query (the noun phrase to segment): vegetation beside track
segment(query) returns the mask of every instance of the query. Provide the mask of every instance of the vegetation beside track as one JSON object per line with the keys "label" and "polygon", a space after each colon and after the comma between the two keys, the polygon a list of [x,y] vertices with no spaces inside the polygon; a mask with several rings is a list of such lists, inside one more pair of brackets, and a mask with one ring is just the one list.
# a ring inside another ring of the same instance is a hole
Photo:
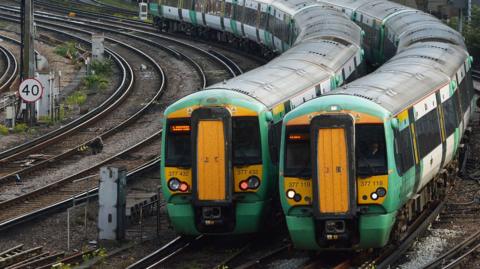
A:
{"label": "vegetation beside track", "polygon": [[63,44],[59,45],[55,48],[55,52],[56,54],[66,58],[68,58],[73,60],[76,55],[78,54],[78,50],[75,42],[66,42]]}
{"label": "vegetation beside track", "polygon": [[[469,53],[474,57],[474,64],[479,67],[480,63],[480,6],[475,5],[472,7],[471,18],[470,23],[464,15],[463,24],[463,29],[462,34],[465,38],[465,41],[468,48]],[[458,17],[452,17],[448,23],[450,26],[456,30],[458,29],[458,24],[459,22]]]}

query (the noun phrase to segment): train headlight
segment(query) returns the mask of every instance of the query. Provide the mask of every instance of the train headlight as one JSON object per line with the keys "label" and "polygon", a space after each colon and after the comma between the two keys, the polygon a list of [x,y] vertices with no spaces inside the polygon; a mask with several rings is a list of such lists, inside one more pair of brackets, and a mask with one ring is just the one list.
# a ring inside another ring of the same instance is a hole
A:
{"label": "train headlight", "polygon": [[260,185],[260,179],[256,176],[252,176],[247,179],[248,184],[248,188],[251,189],[257,189]]}
{"label": "train headlight", "polygon": [[169,178],[168,184],[168,188],[172,191],[178,191],[180,187],[181,184],[179,179],[175,178],[171,178],[170,180]]}
{"label": "train headlight", "polygon": [[372,194],[371,192],[371,199],[373,200],[377,200],[379,197],[377,193],[373,192]]}
{"label": "train headlight", "polygon": [[376,193],[377,193],[379,197],[384,197],[386,194],[386,189],[382,187],[378,187],[380,188],[377,188]]}
{"label": "train headlight", "polygon": [[296,193],[294,190],[290,189],[286,192],[287,198],[292,199],[295,197]]}

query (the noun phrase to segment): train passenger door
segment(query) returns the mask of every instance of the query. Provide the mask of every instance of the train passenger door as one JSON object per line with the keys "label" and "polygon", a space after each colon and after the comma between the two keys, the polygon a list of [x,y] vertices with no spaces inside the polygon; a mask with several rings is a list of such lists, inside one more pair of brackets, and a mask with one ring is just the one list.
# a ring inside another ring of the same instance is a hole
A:
{"label": "train passenger door", "polygon": [[350,115],[342,114],[335,115],[322,115],[315,117],[312,121],[310,134],[313,139],[311,144],[312,148],[313,180],[313,202],[315,210],[315,215],[319,217],[335,215],[349,215],[354,212],[356,191],[355,186],[355,174],[353,161],[354,151],[354,136],[353,119]]}
{"label": "train passenger door", "polygon": [[192,185],[196,202],[216,201],[225,201],[230,200],[231,194],[231,160],[230,156],[231,134],[231,119],[229,113],[222,108],[209,108],[207,109],[198,109],[192,113],[193,132],[192,139],[194,149],[193,154],[193,180]]}

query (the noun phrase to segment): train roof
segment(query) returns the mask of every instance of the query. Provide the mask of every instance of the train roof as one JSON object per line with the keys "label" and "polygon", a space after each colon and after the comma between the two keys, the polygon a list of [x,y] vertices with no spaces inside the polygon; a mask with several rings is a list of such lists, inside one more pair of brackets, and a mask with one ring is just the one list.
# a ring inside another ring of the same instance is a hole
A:
{"label": "train roof", "polygon": [[355,53],[356,48],[352,46],[348,47],[338,42],[320,39],[306,42],[292,48],[283,54],[281,58],[275,59],[263,66],[237,77],[224,82],[213,85],[207,88],[222,88],[240,92],[250,96],[260,101],[269,108],[273,108],[276,105],[290,99],[292,92],[298,92],[333,77],[337,69],[350,59],[351,53]]}
{"label": "train roof", "polygon": [[352,95],[370,100],[380,105],[395,115],[401,112],[434,92],[440,88],[450,83],[450,78],[455,74],[458,67],[462,65],[468,54],[462,48],[455,45],[436,42],[421,44],[416,44],[393,58],[374,72],[328,94]]}
{"label": "train roof", "polygon": [[[304,15],[298,24],[309,23],[314,27],[301,27],[298,39],[302,40],[278,57],[263,66],[227,81],[213,85],[206,88],[220,88],[240,92],[258,100],[270,108],[288,100],[292,97],[292,93],[299,93],[329,79],[334,78],[337,71],[360,52],[359,44],[351,41],[352,37],[348,34],[356,31],[359,39],[355,42],[360,42],[360,28],[339,12],[330,8],[318,9],[314,13],[299,13]],[[313,20],[307,20],[307,14],[314,15]]]}

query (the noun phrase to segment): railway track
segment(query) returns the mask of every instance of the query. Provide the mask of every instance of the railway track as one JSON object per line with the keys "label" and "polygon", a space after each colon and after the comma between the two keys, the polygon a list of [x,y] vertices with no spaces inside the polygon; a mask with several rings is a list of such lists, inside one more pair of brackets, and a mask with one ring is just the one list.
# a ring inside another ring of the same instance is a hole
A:
{"label": "railway track", "polygon": [[472,76],[474,80],[479,81],[480,81],[480,71],[478,70],[472,70]]}
{"label": "railway track", "polygon": [[[215,51],[212,53],[219,53],[219,50],[226,51],[243,56],[245,58],[252,58],[256,65],[256,66],[267,63],[265,59],[237,50],[231,48],[220,44],[190,37],[190,40],[185,40],[185,35],[160,32],[150,23],[143,23],[139,24],[139,21],[125,19],[113,16],[103,14],[91,13],[79,11],[74,18],[67,18],[70,20],[76,20],[91,24],[95,23],[102,26],[107,26],[115,28],[121,28],[122,31],[128,31],[132,33],[139,33],[151,36],[155,35],[163,41],[169,41],[174,42],[180,45],[189,45],[196,49],[199,44],[205,44],[209,47],[203,46],[205,51]],[[54,16],[65,19],[70,10],[69,9],[42,2],[39,7],[45,10],[52,11],[58,13],[57,15],[52,14],[51,12],[37,11],[38,14],[49,16]],[[3,8],[12,10],[18,10],[18,8],[4,5],[0,5]],[[225,61],[228,64],[231,60],[227,58]],[[213,50],[214,47],[217,50]],[[235,70],[239,69],[231,68]],[[237,72],[239,75],[241,72]]]}
{"label": "railway track", "polygon": [[98,188],[98,171],[100,167],[105,165],[126,167],[128,171],[137,171],[153,161],[158,161],[155,154],[159,151],[160,144],[161,130],[146,139],[103,161],[88,168],[31,192],[10,200],[0,203],[0,230],[6,229],[14,225],[37,216],[38,211],[46,212],[46,209],[59,204],[63,204],[70,199],[84,195],[94,191]]}
{"label": "railway track", "polygon": [[41,246],[28,249],[24,249],[24,245],[21,244],[4,251],[0,253],[0,267],[7,269],[23,269],[32,268],[43,269],[50,268],[56,264],[60,263],[67,264],[82,261],[83,256],[94,252],[94,250],[81,251],[65,257],[65,252],[53,252],[43,251]]}
{"label": "railway track", "polygon": [[[84,116],[70,122],[55,130],[30,141],[4,151],[0,153],[0,163],[4,164],[9,160],[26,156],[34,151],[52,144],[64,137],[96,121],[112,110],[123,101],[124,101],[132,87],[133,83],[133,70],[126,60],[113,51],[107,48],[106,52],[112,59],[119,68],[121,73],[117,88],[112,95],[99,106],[85,114]],[[90,42],[86,40],[78,38],[75,38],[76,40],[90,44]],[[17,22],[14,20],[9,18],[9,21]]]}
{"label": "railway track", "polygon": [[[5,90],[9,88],[14,81],[17,75],[18,71],[18,63],[16,58],[11,51],[4,47],[5,46],[0,46],[0,53],[2,56],[4,60],[4,65],[5,67],[0,78],[0,92]],[[0,106],[0,110],[2,109]],[[4,39],[3,36],[2,39]]]}
{"label": "railway track", "polygon": [[[88,146],[95,141],[92,139],[81,145],[78,145],[78,147],[74,147],[67,151],[53,158],[48,159],[39,163],[38,165],[29,167],[9,173],[2,178],[1,177],[0,181],[8,182],[6,181],[12,182],[18,178],[19,176],[24,177],[28,173],[37,170],[43,166],[48,165],[55,161],[65,158],[76,153],[76,148],[84,146]],[[121,128],[132,122],[136,118],[137,118],[159,97],[160,91],[159,91],[156,96],[149,101],[147,105],[143,107],[140,111],[120,125],[100,135],[101,138],[106,138],[110,136]],[[205,75],[201,69],[197,66],[197,70],[202,78],[201,86],[204,86],[206,83]],[[155,64],[159,72],[162,72],[161,68],[152,60],[150,61]],[[144,38],[137,38],[143,41],[147,42],[148,40]],[[176,54],[182,57],[187,57],[179,53]],[[191,62],[195,63],[192,59]]]}
{"label": "railway track", "polygon": [[[166,82],[165,76],[162,68],[151,58],[146,54],[143,53],[139,50],[125,43],[119,42],[119,43],[144,57],[148,60],[160,77],[160,84],[152,98],[147,101],[140,109],[114,126],[102,132],[96,133],[90,133],[91,138],[86,140],[86,142],[80,144],[76,144],[64,152],[63,148],[60,154],[52,154],[52,152],[46,153],[47,156],[54,156],[53,158],[49,158],[35,165],[26,168],[18,169],[14,167],[13,171],[9,172],[0,178],[0,182],[11,182],[20,176],[24,176],[33,171],[38,171],[38,169],[52,164],[52,162],[61,160],[78,152],[78,148],[83,146],[87,147],[93,143],[99,137],[103,139],[107,138],[120,131],[137,119],[149,109],[160,96],[163,92],[165,88]],[[26,152],[28,153],[22,152],[8,157],[3,163],[11,164],[12,162],[20,160],[32,151]],[[133,74],[133,69],[130,65],[128,70],[132,70],[132,76]],[[51,142],[56,142],[60,138],[56,138]],[[38,149],[41,149],[45,147],[39,146]],[[133,83],[132,85],[129,87],[133,87]]]}
{"label": "railway track", "polygon": [[[58,199],[48,200],[51,202],[45,202],[46,197],[38,200],[41,202],[37,202],[34,208],[29,207],[26,211],[30,212],[23,215],[17,216],[18,215],[12,216],[8,216],[2,220],[2,226],[1,224],[2,229],[6,229],[6,228],[10,227],[16,223],[21,220],[23,221],[28,219],[32,219],[35,215],[36,212],[42,211],[42,208],[50,208],[49,203],[54,205],[59,204],[66,204],[63,202],[58,202],[59,199],[69,200],[64,196],[63,196]],[[75,175],[64,179],[52,184],[57,186],[58,182],[69,182],[67,181],[75,182],[80,178],[90,177],[84,174],[80,175],[79,173]],[[16,203],[24,198],[24,201],[29,201],[30,194],[21,197],[21,199],[14,199],[7,201],[4,203],[0,204],[0,206],[9,204],[10,203]],[[45,26],[46,23],[44,21],[43,23],[39,22],[38,27],[45,30],[54,31],[52,27],[57,25],[48,24],[51,26]],[[47,193],[49,192],[44,190],[53,188],[49,185],[45,187],[38,190],[43,193]],[[52,163],[55,159],[45,160],[42,164],[48,165]],[[92,187],[87,184],[89,186],[84,186],[84,188],[80,188],[76,186],[75,187],[76,190],[81,192],[85,188]],[[67,152],[66,155],[57,156],[57,159],[60,159],[69,154]],[[9,180],[12,181],[13,179],[13,174],[9,174]],[[75,196],[75,193],[70,193],[66,196]],[[35,171],[37,167],[35,168],[29,168],[30,171]],[[34,193],[38,194],[38,192],[34,190],[33,194]],[[70,152],[75,151],[72,148]],[[70,191],[67,188],[65,192]],[[65,31],[61,33],[66,34]],[[130,119],[133,120],[134,116]],[[93,170],[97,171],[92,167]],[[32,205],[33,203],[28,202]],[[27,170],[23,172],[28,172]],[[18,174],[16,172],[15,176]],[[11,206],[6,206],[9,208]],[[12,201],[16,200],[17,202]]]}
{"label": "railway track", "polygon": [[[115,21],[105,22],[92,21],[88,19],[72,18],[56,15],[39,13],[35,16],[44,19],[54,20],[58,22],[67,22],[78,27],[86,27],[105,32],[126,36],[140,41],[144,43],[159,47],[170,52],[173,56],[182,57],[199,68],[208,69],[208,66],[205,61],[210,63],[210,65],[215,64],[224,69],[232,76],[240,75],[244,72],[234,61],[221,53],[212,49],[207,50],[184,41],[169,37],[165,35],[159,34],[155,28],[151,28],[148,30],[138,29],[128,24],[129,26],[118,26]],[[219,75],[213,71],[214,75],[202,86],[204,87],[208,84],[212,84],[223,79],[213,79]],[[18,12],[18,9],[0,6],[4,10]],[[199,59],[199,54],[203,56]]]}
{"label": "railway track", "polygon": [[428,264],[422,267],[424,269],[429,269],[440,268],[447,269],[454,268],[460,264],[467,256],[480,249],[480,230],[471,235],[461,242],[453,247],[448,251],[444,253]]}
{"label": "railway track", "polygon": [[199,244],[199,242],[205,237],[201,235],[194,238],[182,236],[177,237],[160,248],[134,263],[127,267],[127,269],[146,269],[159,268],[169,259],[175,255],[179,255],[183,251],[195,244]]}

